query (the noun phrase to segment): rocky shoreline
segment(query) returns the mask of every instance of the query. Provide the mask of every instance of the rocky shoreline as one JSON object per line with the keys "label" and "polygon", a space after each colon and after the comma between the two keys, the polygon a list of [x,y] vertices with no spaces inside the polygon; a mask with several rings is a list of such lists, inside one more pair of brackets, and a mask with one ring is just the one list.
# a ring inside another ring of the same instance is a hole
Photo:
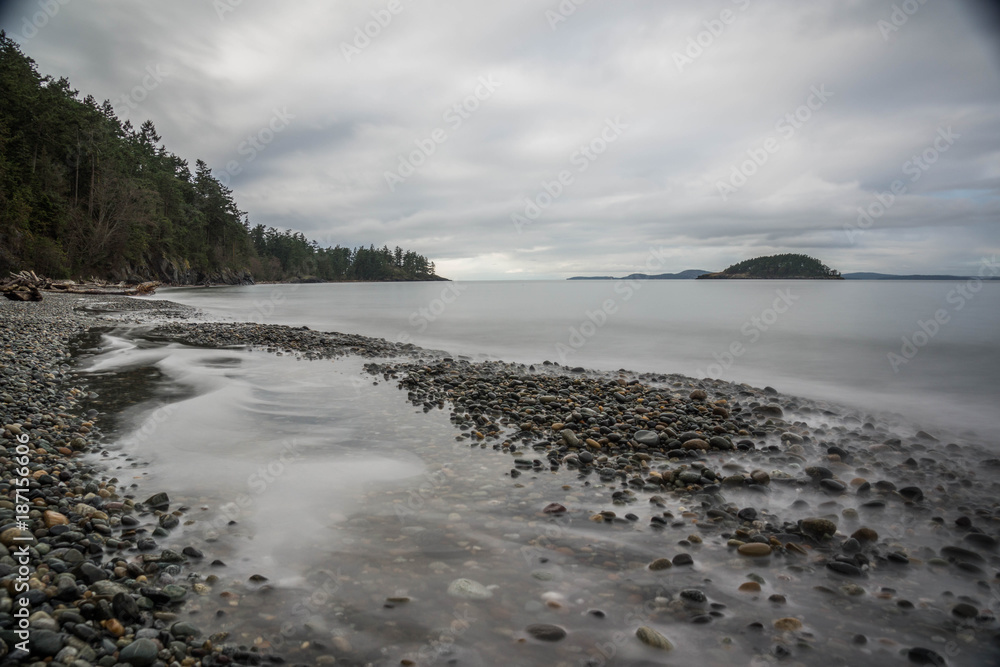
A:
{"label": "rocky shoreline", "polygon": [[[607,507],[578,518],[614,530],[637,526],[642,513],[653,531],[694,525],[697,532],[680,542],[684,551],[648,562],[650,574],[697,565],[699,545],[718,542],[736,558],[816,578],[821,593],[850,601],[876,622],[882,615],[919,607],[927,642],[896,647],[896,653],[916,664],[948,664],[955,655],[997,657],[1000,646],[998,558],[1000,462],[989,450],[965,443],[940,442],[929,434],[766,389],[681,377],[491,362],[476,362],[389,341],[273,325],[169,322],[194,312],[163,301],[54,295],[41,303],[0,303],[0,414],[3,478],[0,488],[0,664],[177,666],[282,662],[280,655],[225,644],[225,637],[207,637],[182,615],[185,598],[211,595],[215,576],[197,573],[197,564],[213,557],[194,546],[163,550],[157,542],[185,519],[186,508],[171,506],[167,492],[137,500],[106,469],[83,462],[82,453],[101,447],[96,410],[83,411],[88,392],[71,373],[74,342],[91,328],[120,323],[145,325],[148,336],[203,347],[246,347],[314,359],[353,355],[372,359],[365,369],[375,378],[399,384],[412,404],[426,410],[448,409],[459,441],[511,457],[510,480],[547,472],[599,487]],[[770,658],[785,659],[810,640],[807,614],[777,592],[767,602],[789,612],[766,624],[748,618],[747,631],[776,633]],[[663,603],[663,613],[694,623],[710,622],[711,589],[685,588]],[[977,587],[980,595],[944,594],[912,600],[895,591],[911,572]],[[671,641],[645,624],[634,629],[634,641],[668,651]],[[552,522],[575,516],[583,510],[553,500],[541,514]],[[26,600],[32,633],[27,652],[18,649],[21,600]],[[566,632],[556,625],[527,629],[539,641],[560,641]],[[29,532],[18,530],[19,481],[24,478]],[[762,583],[750,576],[738,589],[742,594],[760,594]],[[794,497],[781,512],[765,509],[768,498]],[[859,635],[843,638],[846,645],[863,646],[875,638]],[[902,525],[889,533],[874,526]]]}

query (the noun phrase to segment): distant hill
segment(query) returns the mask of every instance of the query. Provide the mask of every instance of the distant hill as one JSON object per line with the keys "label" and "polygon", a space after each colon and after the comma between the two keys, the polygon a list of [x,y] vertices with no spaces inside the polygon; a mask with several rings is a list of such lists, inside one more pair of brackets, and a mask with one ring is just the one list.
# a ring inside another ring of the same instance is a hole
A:
{"label": "distant hill", "polygon": [[[971,276],[939,275],[923,275],[919,274],[905,275],[900,275],[866,272],[855,272],[842,275],[846,280],[969,280]],[[984,280],[998,280],[994,277],[983,277]]]}
{"label": "distant hill", "polygon": [[624,279],[631,280],[672,280],[695,279],[710,272],[702,270],[687,270],[677,273],[668,273],[652,275],[639,273],[631,274],[622,278],[618,278],[610,276],[576,277],[572,277],[567,280],[620,280]]}
{"label": "distant hill", "polygon": [[[827,279],[870,280],[969,280],[970,276],[940,275],[901,275],[872,272],[856,272],[841,274],[804,255],[778,255],[772,257],[803,257],[818,263],[820,268],[814,267],[814,271],[829,271],[832,275],[824,274],[816,276],[810,275],[781,275],[777,276],[737,275],[723,275],[735,267],[742,267],[748,263],[771,258],[759,258],[755,260],[748,260],[727,269],[723,272],[716,273],[695,269],[682,271],[678,273],[668,273],[653,275],[637,273],[622,277],[606,276],[582,276],[572,277],[567,280],[678,280],[704,278],[765,278],[772,277],[789,279],[804,278]],[[983,277],[982,280],[1000,280],[1000,277]]]}
{"label": "distant hill", "polygon": [[737,263],[718,273],[707,273],[697,277],[701,279],[830,279],[839,280],[843,279],[839,272],[828,267],[817,259],[801,254],[780,254],[750,259]]}
{"label": "distant hill", "polygon": [[[231,167],[217,179],[208,163],[198,160],[193,164],[166,149],[151,120],[134,127],[130,120],[118,118],[112,103],[87,95],[81,100],[66,78],[43,77],[15,40],[0,29],[0,276],[28,269],[52,278],[101,278],[138,283],[155,280],[176,284],[241,283],[257,280],[386,281],[437,280],[434,263],[419,253],[397,247],[322,247],[299,232],[250,224],[248,215],[240,209],[228,184]],[[287,122],[275,116],[268,131],[278,132],[275,122]],[[253,160],[254,151],[241,165]]]}

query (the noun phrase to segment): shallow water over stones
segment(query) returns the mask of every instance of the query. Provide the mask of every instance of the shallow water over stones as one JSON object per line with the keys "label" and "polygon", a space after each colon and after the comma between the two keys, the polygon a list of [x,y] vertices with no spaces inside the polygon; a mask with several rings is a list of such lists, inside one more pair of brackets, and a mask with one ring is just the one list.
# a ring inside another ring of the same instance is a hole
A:
{"label": "shallow water over stones", "polygon": [[[647,490],[601,473],[600,451],[580,447],[581,466],[535,466],[531,460],[544,457],[509,434],[478,440],[449,420],[450,403],[412,405],[392,378],[364,373],[362,358],[308,361],[239,349],[209,350],[141,339],[141,331],[121,330],[105,339],[105,349],[84,362],[91,388],[105,399],[142,390],[152,397],[122,414],[101,458],[140,500],[167,490],[170,506],[163,516],[145,515],[139,527],[165,548],[205,553],[197,578],[175,582],[188,590],[180,620],[189,620],[209,634],[228,633],[228,641],[304,664],[592,665],[733,664],[885,665],[925,659],[972,665],[997,661],[998,557],[995,550],[997,469],[986,467],[980,450],[918,440],[913,428],[902,434],[820,406],[780,397],[785,425],[749,435],[752,450],[699,449],[693,458],[652,457],[649,470],[696,475],[690,490]],[[755,484],[727,486],[724,478],[753,471]],[[166,530],[162,517],[179,511],[178,526]],[[706,484],[705,469],[717,472],[720,485]],[[663,392],[691,392],[668,384]],[[776,528],[795,523],[794,534]],[[723,390],[708,384],[713,399]]]}

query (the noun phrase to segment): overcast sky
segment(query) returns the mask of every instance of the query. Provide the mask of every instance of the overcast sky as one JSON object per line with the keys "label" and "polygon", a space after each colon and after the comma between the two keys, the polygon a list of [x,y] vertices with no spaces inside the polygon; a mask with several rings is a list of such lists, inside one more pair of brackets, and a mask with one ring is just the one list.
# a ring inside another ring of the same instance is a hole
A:
{"label": "overcast sky", "polygon": [[36,0],[4,3],[0,23],[46,75],[67,76],[79,92],[108,100],[135,125],[151,118],[169,150],[189,160],[204,159],[231,188],[252,222],[297,230],[325,245],[399,245],[425,254],[452,279],[526,279],[721,268],[748,257],[779,252],[808,253],[843,271],[971,273],[983,257],[1000,252],[1000,41],[976,3],[950,0],[644,0],[508,0],[501,2],[434,0],[267,2],[260,0],[137,1]]}

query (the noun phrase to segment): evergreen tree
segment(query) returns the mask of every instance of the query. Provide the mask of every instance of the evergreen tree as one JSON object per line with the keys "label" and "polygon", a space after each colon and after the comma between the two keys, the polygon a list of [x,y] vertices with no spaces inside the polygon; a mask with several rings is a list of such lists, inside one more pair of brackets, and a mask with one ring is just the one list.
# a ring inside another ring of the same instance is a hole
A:
{"label": "evergreen tree", "polygon": [[31,269],[51,277],[146,278],[156,276],[164,262],[185,265],[204,277],[226,269],[240,271],[249,267],[259,279],[274,280],[308,277],[324,280],[410,280],[434,277],[427,259],[400,248],[321,248],[301,233],[253,225],[234,200],[232,191],[212,175],[209,165],[197,159],[193,175],[186,160],[167,152],[153,123],[146,119],[136,130],[129,121],[120,122],[108,100],[101,103],[89,95],[80,100],[68,81],[40,75],[34,63],[0,30],[0,271]]}

